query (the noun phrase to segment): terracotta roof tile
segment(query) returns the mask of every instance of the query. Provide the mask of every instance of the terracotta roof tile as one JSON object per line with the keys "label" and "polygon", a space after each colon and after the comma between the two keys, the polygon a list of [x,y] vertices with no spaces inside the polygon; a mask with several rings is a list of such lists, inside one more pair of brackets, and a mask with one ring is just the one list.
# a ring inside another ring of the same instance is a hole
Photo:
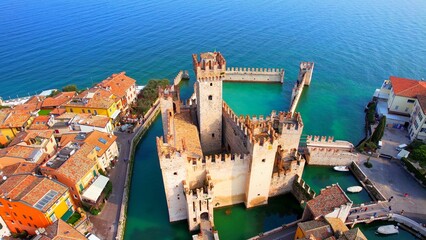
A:
{"label": "terracotta roof tile", "polygon": [[[109,147],[116,141],[117,137],[117,136],[102,132],[96,130],[89,133],[77,133],[63,134],[60,141],[62,147],[63,146],[64,146],[71,142],[74,142],[87,143],[95,147],[97,151],[97,155],[98,157],[102,156]],[[83,136],[86,138],[82,139],[78,139],[77,137],[79,136]]]}
{"label": "terracotta roof tile", "polygon": [[38,149],[33,147],[19,145],[16,145],[9,147],[0,150],[0,156],[5,156],[19,158],[30,160]]}
{"label": "terracotta roof tile", "polygon": [[416,97],[422,110],[425,115],[426,112],[426,96],[417,95],[419,96]]}
{"label": "terracotta roof tile", "polygon": [[15,174],[30,173],[34,172],[38,165],[34,163],[20,162],[22,163],[18,163],[8,166],[4,167],[0,170],[2,171],[4,176],[7,176]]}
{"label": "terracotta roof tile", "polygon": [[96,127],[105,128],[110,121],[110,118],[107,117],[103,115],[82,114],[76,114],[72,122],[77,123],[81,125],[93,126]]}
{"label": "terracotta roof tile", "polygon": [[120,72],[122,73],[114,74],[101,82],[98,85],[106,89],[115,95],[121,98],[125,96],[126,96],[126,91],[134,85],[135,85],[136,82],[137,81],[125,75],[125,72]]}
{"label": "terracotta roof tile", "polygon": [[53,109],[50,113],[50,115],[55,115],[57,116],[62,114],[66,112],[66,109],[64,108],[57,108]]}
{"label": "terracotta roof tile", "polygon": [[325,215],[334,211],[334,209],[351,202],[351,201],[340,187],[338,184],[332,186],[322,190],[320,194],[313,199],[308,201],[307,205],[314,216],[314,218],[320,217]]}
{"label": "terracotta roof tile", "polygon": [[50,118],[50,116],[37,116],[33,121],[33,122],[29,128],[29,129],[34,130],[44,130],[49,129],[49,126],[47,124]]}
{"label": "terracotta roof tile", "polygon": [[16,128],[23,127],[26,123],[31,117],[31,112],[24,110],[7,109],[4,109],[0,110],[0,128]]}
{"label": "terracotta roof tile", "polygon": [[30,174],[28,175],[17,175],[9,176],[0,186],[0,193],[4,196],[9,198],[15,201],[22,201],[32,206],[34,205],[44,196],[51,190],[55,190],[58,194],[54,197],[43,207],[42,211],[44,212],[58,199],[69,189],[66,186],[60,183],[42,176],[34,176]]}
{"label": "terracotta roof tile", "polygon": [[405,97],[414,98],[418,95],[421,95],[426,96],[426,82],[410,79],[391,76],[390,79],[392,86],[395,95]]}
{"label": "terracotta roof tile", "polygon": [[197,127],[192,120],[191,116],[190,111],[186,109],[182,109],[180,113],[175,115],[174,122],[175,126],[176,148],[179,149],[183,149],[183,143],[185,144],[185,148],[190,152],[199,156],[202,156],[202,153],[200,141]]}
{"label": "terracotta roof tile", "polygon": [[86,239],[83,235],[71,226],[59,218],[58,221],[57,221],[51,225],[45,228],[45,233],[42,234],[45,235],[46,239],[53,240],[75,240]]}
{"label": "terracotta roof tile", "polygon": [[64,104],[71,100],[76,94],[77,93],[73,91],[71,92],[62,92],[57,95],[53,97],[49,97],[44,100],[42,104],[42,107],[45,108],[52,108],[60,106],[63,104]]}
{"label": "terracotta roof tile", "polygon": [[298,223],[298,227],[304,232],[305,236],[309,236],[312,235],[317,239],[324,239],[333,235],[332,229],[331,228],[327,222],[320,220],[313,220],[311,221],[310,221]]}
{"label": "terracotta roof tile", "polygon": [[81,93],[75,97],[69,102],[67,103],[62,106],[75,107],[98,108],[103,109],[107,109],[112,106],[111,105],[115,103],[115,96],[111,93],[110,92],[103,89],[97,88],[92,88]]}

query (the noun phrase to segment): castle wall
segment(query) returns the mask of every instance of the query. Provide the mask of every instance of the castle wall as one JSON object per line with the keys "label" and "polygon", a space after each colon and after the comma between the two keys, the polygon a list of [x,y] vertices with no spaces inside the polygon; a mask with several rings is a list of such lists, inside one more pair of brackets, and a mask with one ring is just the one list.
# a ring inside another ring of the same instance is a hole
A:
{"label": "castle wall", "polygon": [[284,151],[288,153],[292,152],[293,150],[297,150],[299,146],[300,138],[302,134],[304,125],[303,124],[301,117],[299,113],[296,113],[292,115],[297,123],[287,123],[286,121],[282,121],[279,125],[279,132],[281,133],[279,139],[278,137],[279,144]]}
{"label": "castle wall", "polygon": [[231,109],[223,102],[223,128],[224,136],[223,138],[224,142],[224,146],[228,152],[239,153],[248,153],[247,142],[248,140],[247,135],[247,131],[243,125],[245,125],[239,121],[239,119]]}
{"label": "castle wall", "polygon": [[271,181],[271,183],[269,191],[269,195],[270,197],[279,195],[290,192],[292,189],[293,183],[295,180],[297,175],[302,176],[305,163],[305,159],[300,159],[299,161],[295,160],[291,161],[290,166],[289,168],[284,171],[273,173]]}
{"label": "castle wall", "polygon": [[305,157],[309,165],[316,165],[333,166],[342,165],[347,166],[358,159],[358,155],[352,152],[354,146],[350,142],[344,141],[334,141],[334,137],[316,136],[307,136],[307,145]]}
{"label": "castle wall", "polygon": [[310,62],[301,62],[300,66],[299,71],[298,79],[292,91],[292,94],[290,108],[290,112],[295,112],[297,105],[303,91],[304,86],[309,86],[312,78],[314,63]]}
{"label": "castle wall", "polygon": [[162,121],[163,130],[163,134],[164,138],[167,142],[168,137],[167,136],[170,130],[173,129],[173,114],[174,116],[173,109],[173,101],[171,97],[160,97],[160,105]]}
{"label": "castle wall", "polygon": [[186,155],[178,152],[170,152],[166,154],[163,154],[164,152],[160,150],[168,145],[163,143],[161,138],[157,138],[157,146],[160,164],[167,203],[169,214],[169,218],[170,222],[179,221],[188,218],[187,211],[186,202],[184,194],[183,195],[184,189],[183,182],[187,176],[187,172],[185,167],[180,167],[185,165],[187,157]]}
{"label": "castle wall", "polygon": [[285,73],[283,69],[269,68],[246,68],[232,67],[226,69],[226,73],[223,80],[233,82],[231,81],[238,82],[256,82],[277,83],[283,83]]}
{"label": "castle wall", "polygon": [[214,224],[213,217],[213,205],[210,203],[213,201],[214,197],[213,189],[213,185],[209,184],[201,188],[191,190],[184,184],[185,190],[186,208],[188,212],[188,225],[190,231],[198,230],[200,228],[200,224],[203,220],[207,220]]}
{"label": "castle wall", "polygon": [[220,152],[222,147],[222,82],[221,77],[209,77],[207,78],[199,79],[195,84],[195,88],[197,103],[197,113],[199,125],[200,139],[202,149],[204,154],[210,154]]}
{"label": "castle wall", "polygon": [[245,201],[245,194],[247,179],[248,179],[249,167],[251,160],[249,155],[241,155],[237,154],[235,155],[227,155],[222,161],[219,157],[213,163],[210,158],[206,158],[206,162],[209,162],[208,170],[211,180],[215,187],[215,197],[213,201],[213,207],[221,207],[241,203]]}
{"label": "castle wall", "polygon": [[246,201],[246,207],[248,208],[266,204],[269,196],[269,189],[271,184],[272,172],[274,166],[276,151],[277,151],[278,143],[277,141],[266,141],[262,143],[257,142],[253,142],[252,149],[252,159],[250,168],[249,173],[249,178],[247,182]]}
{"label": "castle wall", "polygon": [[[316,196],[316,194],[304,180],[300,177],[302,175],[296,175],[293,182],[292,187],[292,192],[293,194],[300,203],[306,202],[312,199]],[[308,219],[304,217],[303,219]],[[308,211],[304,211],[304,213],[306,212]]]}

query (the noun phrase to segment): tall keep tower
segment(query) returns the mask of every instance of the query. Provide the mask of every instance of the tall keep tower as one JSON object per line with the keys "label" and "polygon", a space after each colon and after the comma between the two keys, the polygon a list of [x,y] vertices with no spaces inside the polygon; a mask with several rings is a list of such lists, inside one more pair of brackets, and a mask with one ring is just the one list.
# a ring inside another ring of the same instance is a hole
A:
{"label": "tall keep tower", "polygon": [[193,63],[195,75],[197,80],[194,88],[197,100],[197,113],[199,130],[202,149],[204,154],[216,153],[221,151],[222,143],[222,81],[225,76],[226,66],[226,62],[223,56],[218,52],[209,52],[205,53],[201,53],[199,60],[197,54],[193,54]]}

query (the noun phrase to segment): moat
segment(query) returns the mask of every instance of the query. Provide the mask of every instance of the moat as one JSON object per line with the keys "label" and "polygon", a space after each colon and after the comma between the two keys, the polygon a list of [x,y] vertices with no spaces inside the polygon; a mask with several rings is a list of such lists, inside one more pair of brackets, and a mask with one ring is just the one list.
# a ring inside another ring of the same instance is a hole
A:
{"label": "moat", "polygon": [[[189,239],[191,234],[188,230],[187,220],[169,224],[168,214],[161,177],[161,172],[156,151],[155,137],[162,134],[161,117],[158,117],[137,148],[132,181],[127,220],[125,239],[134,239],[140,236],[152,236],[156,239]],[[294,221],[301,217],[302,210],[297,201],[290,193],[270,199],[269,205],[248,209],[242,204],[215,209],[215,225],[222,239],[244,239]],[[238,114],[266,114],[273,109],[283,110],[287,107],[284,103],[288,103],[289,93],[289,86],[276,84],[228,83],[224,83],[224,98],[231,106],[235,108]],[[332,183],[338,182],[341,186],[346,187],[357,181],[350,173],[333,172],[331,168],[306,166],[303,177],[312,188],[316,191]],[[350,196],[354,203],[369,202],[370,198],[366,192],[362,192],[358,195]],[[182,99],[190,96],[193,81],[182,83]],[[373,240],[375,228],[361,225],[366,234]],[[303,107],[303,100],[308,101],[303,94],[301,103]],[[400,231],[407,236],[411,236],[410,234]],[[312,129],[308,124],[305,129]],[[239,98],[234,98],[235,94]],[[282,101],[275,100],[282,99]]]}

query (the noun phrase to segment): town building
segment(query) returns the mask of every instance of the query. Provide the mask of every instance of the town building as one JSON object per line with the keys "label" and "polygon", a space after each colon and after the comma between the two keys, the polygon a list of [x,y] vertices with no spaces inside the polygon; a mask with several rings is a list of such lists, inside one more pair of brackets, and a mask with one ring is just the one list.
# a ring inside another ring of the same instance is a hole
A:
{"label": "town building", "polygon": [[57,221],[43,229],[39,229],[38,235],[31,239],[33,240],[74,240],[87,239],[84,235],[71,226],[67,223],[61,219],[58,219]]}
{"label": "town building", "polygon": [[95,130],[91,132],[87,133],[81,132],[82,133],[77,133],[63,134],[60,143],[61,146],[65,146],[72,142],[77,142],[82,144],[86,143],[94,146],[97,153],[97,160],[99,165],[101,169],[105,171],[116,158],[118,157],[119,153],[117,143],[116,141],[117,137],[113,135]]}
{"label": "town building", "polygon": [[322,218],[337,218],[344,222],[345,222],[350,212],[352,206],[352,202],[338,184],[333,184],[333,185],[321,190],[320,194],[313,199],[308,201],[303,213],[302,219],[305,220],[312,219],[316,220]]}
{"label": "town building", "polygon": [[344,222],[343,222],[338,218],[320,218],[320,219],[303,222],[298,223],[298,225],[294,239],[325,240],[368,240],[359,228],[348,229]]}
{"label": "town building", "polygon": [[410,140],[418,139],[423,141],[426,140],[426,95],[418,95],[416,98],[414,105],[414,109],[410,117],[410,124],[408,129]]}
{"label": "town building", "polygon": [[127,76],[125,72],[121,72],[117,74],[113,74],[109,77],[97,85],[98,86],[110,92],[116,96],[121,99],[123,109],[123,112],[127,111],[136,100],[137,96],[136,91],[136,80],[133,79]]}
{"label": "town building", "polygon": [[30,174],[18,174],[7,176],[0,185],[0,215],[4,220],[7,226],[12,233],[19,233],[23,231],[27,231],[31,235],[35,234],[37,229],[46,227],[57,221],[58,217],[66,220],[71,216],[75,209],[74,205],[67,187],[63,184],[47,177]]}
{"label": "town building", "polygon": [[43,109],[48,109],[52,110],[61,106],[64,104],[68,103],[72,98],[76,96],[76,92],[74,91],[70,91],[72,92],[62,92],[52,97],[48,97],[43,100],[41,107]]}
{"label": "town building", "polygon": [[87,113],[95,115],[103,115],[108,117],[112,119],[112,120],[116,120],[120,113],[120,109],[122,109],[121,99],[116,96],[110,92],[106,90],[99,88],[93,88],[86,90],[71,99],[71,101],[64,105],[66,112],[73,113]]}
{"label": "town building", "polygon": [[57,143],[55,139],[53,130],[26,130],[28,131],[18,133],[14,140],[9,144],[9,147],[12,147],[16,145],[30,147],[35,149],[39,149],[43,154],[47,154],[48,159],[56,152],[57,147]]}
{"label": "town building", "polygon": [[19,132],[24,131],[30,126],[35,116],[33,115],[31,111],[24,110],[6,109],[0,109],[0,144],[7,145]]}
{"label": "town building", "polygon": [[[303,172],[305,161],[297,151],[303,128],[303,122],[299,113],[273,112],[268,116],[238,117],[223,100],[222,93],[222,83],[226,76],[226,59],[218,52],[212,53],[202,53],[199,59],[197,55],[193,55],[193,63],[197,81],[194,86],[194,99],[181,103],[178,85],[159,90],[164,137],[157,138],[157,147],[169,212],[169,218],[171,222],[187,219],[190,230],[200,229],[200,224],[208,222],[214,229],[213,209],[240,203],[244,203],[247,208],[267,204],[269,197],[290,192],[294,179]],[[280,71],[276,80],[280,81]]]}
{"label": "town building", "polygon": [[401,115],[410,116],[413,110],[415,101],[417,96],[420,95],[426,96],[426,82],[410,79],[392,76],[388,79],[390,80],[391,87],[389,95],[388,104],[388,109],[390,113],[395,113]]}
{"label": "town building", "polygon": [[59,150],[52,158],[39,167],[42,174],[52,178],[68,186],[73,199],[77,205],[81,205],[83,192],[95,179],[99,174],[99,169],[100,169],[97,158],[97,153],[94,145],[86,144],[82,144],[71,142]]}

